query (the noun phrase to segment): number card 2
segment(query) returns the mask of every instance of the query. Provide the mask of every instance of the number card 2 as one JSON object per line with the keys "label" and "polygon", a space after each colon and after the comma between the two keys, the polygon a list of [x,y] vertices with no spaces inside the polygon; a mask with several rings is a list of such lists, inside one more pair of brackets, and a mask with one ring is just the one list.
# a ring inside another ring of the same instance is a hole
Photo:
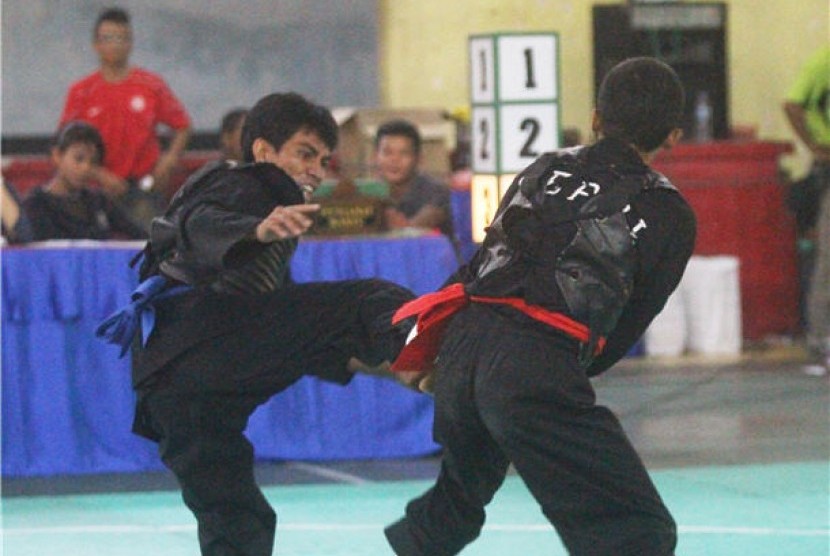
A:
{"label": "number card 2", "polygon": [[498,134],[496,110],[492,105],[483,107],[475,107],[472,111],[471,128],[472,168],[474,172],[494,174],[498,172],[497,132]]}
{"label": "number card 2", "polygon": [[557,105],[532,103],[533,104],[515,104],[503,105],[498,108],[500,139],[500,150],[501,172],[519,172],[525,168],[543,153],[559,148],[559,139]]}

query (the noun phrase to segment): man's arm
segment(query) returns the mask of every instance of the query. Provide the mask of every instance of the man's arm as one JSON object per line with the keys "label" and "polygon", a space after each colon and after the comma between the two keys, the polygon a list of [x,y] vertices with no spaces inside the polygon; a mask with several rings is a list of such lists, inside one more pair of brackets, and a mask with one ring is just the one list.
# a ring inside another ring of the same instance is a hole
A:
{"label": "man's arm", "polygon": [[17,226],[21,215],[21,211],[16,199],[12,195],[6,187],[4,183],[1,189],[0,187],[0,209],[2,209],[0,216],[0,221],[2,221],[3,229],[11,231]]}
{"label": "man's arm", "polygon": [[106,195],[111,198],[117,198],[126,193],[129,187],[127,181],[102,166],[97,166],[92,172],[93,180],[99,184]]}
{"label": "man's arm", "polygon": [[640,213],[649,223],[652,233],[644,236],[638,247],[641,254],[641,262],[633,293],[614,329],[608,336],[604,350],[593,362],[587,370],[588,376],[595,376],[605,371],[622,358],[641,337],[651,322],[664,307],[669,297],[678,285],[694,249],[696,234],[696,220],[693,212],[677,193],[665,191],[654,191],[642,202]]}
{"label": "man's arm", "polygon": [[784,111],[791,126],[800,140],[805,144],[816,159],[820,161],[830,161],[830,145],[824,145],[816,141],[807,127],[806,118],[806,112],[803,106],[795,102],[789,101],[784,103]]}
{"label": "man's arm", "polygon": [[169,185],[169,180],[176,165],[180,159],[186,147],[190,135],[192,122],[184,105],[164,80],[158,76],[159,86],[157,91],[158,103],[157,123],[160,123],[174,131],[167,149],[160,157],[153,171],[154,186],[160,190],[165,191]]}
{"label": "man's arm", "polygon": [[167,189],[174,169],[176,165],[179,161],[187,145],[190,135],[190,127],[186,127],[174,131],[174,133],[168,148],[160,157],[153,171],[154,184],[154,188],[163,191]]}
{"label": "man's arm", "polygon": [[436,205],[428,204],[421,208],[409,221],[411,226],[425,228],[440,228],[446,223],[449,218],[449,214],[445,208]]}

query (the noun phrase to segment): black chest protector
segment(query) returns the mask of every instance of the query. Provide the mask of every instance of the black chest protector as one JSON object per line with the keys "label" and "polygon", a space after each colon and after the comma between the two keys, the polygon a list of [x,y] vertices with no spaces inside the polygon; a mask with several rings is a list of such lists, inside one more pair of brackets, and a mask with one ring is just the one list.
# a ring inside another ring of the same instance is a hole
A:
{"label": "black chest protector", "polygon": [[642,164],[590,164],[584,155],[585,146],[544,155],[518,177],[503,200],[483,245],[483,255],[474,281],[466,287],[471,294],[491,296],[517,296],[532,304],[563,313],[589,327],[591,340],[581,347],[580,362],[587,367],[595,354],[597,342],[613,330],[632,292],[637,265],[636,234],[644,223],[632,212],[631,200],[647,188],[672,186],[664,177]]}

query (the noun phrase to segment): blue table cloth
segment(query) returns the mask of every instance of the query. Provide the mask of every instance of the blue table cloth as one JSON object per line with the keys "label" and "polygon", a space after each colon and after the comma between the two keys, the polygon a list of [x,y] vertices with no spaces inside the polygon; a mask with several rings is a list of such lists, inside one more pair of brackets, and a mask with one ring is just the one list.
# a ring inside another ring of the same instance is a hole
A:
{"label": "blue table cloth", "polygon": [[[26,248],[3,248],[2,257],[2,475],[22,476],[155,470],[161,468],[154,444],[130,433],[134,403],[128,358],[118,359],[118,347],[95,340],[93,330],[101,320],[126,302],[138,279],[128,264],[141,245],[134,243],[48,243]],[[406,390],[392,381],[359,375],[349,386],[342,387],[307,377],[259,408],[251,418],[247,432],[259,459],[292,459],[315,460],[408,457],[428,454],[438,449],[431,439],[432,399]],[[456,267],[451,244],[441,236],[303,240],[291,265],[296,281],[331,280],[378,276],[403,285],[420,294],[437,289]]]}

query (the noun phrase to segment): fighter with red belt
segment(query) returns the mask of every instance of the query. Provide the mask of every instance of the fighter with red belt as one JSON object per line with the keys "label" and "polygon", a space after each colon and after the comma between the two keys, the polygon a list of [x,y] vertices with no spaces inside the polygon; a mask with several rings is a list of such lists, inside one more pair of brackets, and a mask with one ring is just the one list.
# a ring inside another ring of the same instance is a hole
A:
{"label": "fighter with red belt", "polygon": [[396,320],[416,316],[419,322],[393,368],[409,373],[410,379],[435,392],[434,437],[443,447],[442,468],[434,486],[407,505],[405,517],[386,528],[386,536],[398,556],[454,556],[479,535],[485,520],[485,508],[501,485],[511,462],[572,555],[673,555],[677,527],[612,411],[597,404],[590,378],[604,372],[630,350],[677,286],[694,247],[696,225],[691,209],[667,179],[647,166],[654,153],[679,141],[684,92],[677,76],[669,66],[648,57],[623,62],[609,73],[601,86],[592,124],[600,139],[594,144],[545,154],[519,175],[508,190],[477,254],[449,280],[446,289],[406,304],[397,312]]}

